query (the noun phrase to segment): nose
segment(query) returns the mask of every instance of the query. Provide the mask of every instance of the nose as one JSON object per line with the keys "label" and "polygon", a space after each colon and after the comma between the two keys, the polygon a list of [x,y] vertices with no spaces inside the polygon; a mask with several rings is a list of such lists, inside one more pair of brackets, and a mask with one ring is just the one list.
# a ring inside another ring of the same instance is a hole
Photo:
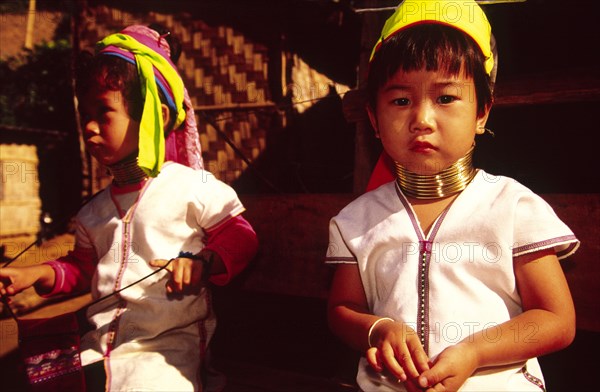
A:
{"label": "nose", "polygon": [[99,126],[97,122],[92,120],[87,120],[89,121],[84,121],[83,132],[84,130],[84,136],[86,140],[94,136],[99,134]]}
{"label": "nose", "polygon": [[413,116],[410,128],[410,131],[414,133],[429,133],[433,131],[434,123],[434,109],[431,103],[426,100],[424,100],[418,104],[413,106]]}

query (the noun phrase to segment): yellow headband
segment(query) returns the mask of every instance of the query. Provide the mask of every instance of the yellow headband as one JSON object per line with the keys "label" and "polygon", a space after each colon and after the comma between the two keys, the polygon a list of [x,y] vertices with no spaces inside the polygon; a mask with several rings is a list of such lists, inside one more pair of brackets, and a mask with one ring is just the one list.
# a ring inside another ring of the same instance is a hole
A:
{"label": "yellow headband", "polygon": [[393,14],[386,22],[382,30],[381,38],[374,47],[371,54],[370,61],[372,60],[376,52],[384,41],[397,32],[413,25],[424,23],[436,23],[450,26],[466,33],[477,43],[485,57],[485,70],[489,76],[494,66],[494,58],[491,48],[491,27],[482,9],[475,0],[459,0],[453,1],[431,0],[406,0],[401,3]]}

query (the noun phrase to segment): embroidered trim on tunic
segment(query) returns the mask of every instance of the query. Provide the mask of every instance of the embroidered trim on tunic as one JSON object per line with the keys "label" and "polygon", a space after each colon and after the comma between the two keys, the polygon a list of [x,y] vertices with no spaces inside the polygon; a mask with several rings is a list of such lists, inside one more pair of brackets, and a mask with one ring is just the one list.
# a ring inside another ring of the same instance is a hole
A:
{"label": "embroidered trim on tunic", "polygon": [[354,257],[346,257],[337,256],[333,257],[326,257],[325,260],[326,263],[343,263],[356,264],[357,262],[356,258]]}
{"label": "embroidered trim on tunic", "polygon": [[543,383],[540,379],[528,372],[526,366],[524,366],[521,370],[525,378],[530,382],[540,388],[541,391],[546,392],[546,391],[545,387]]}
{"label": "embroidered trim on tunic", "polygon": [[577,249],[578,245],[576,237],[573,235],[568,235],[554,238],[529,244],[513,248],[513,256],[519,256],[523,254],[530,253],[534,251],[545,249],[556,246],[568,244],[570,245],[564,250],[557,252],[557,257],[562,258],[566,257],[573,253]]}
{"label": "embroidered trim on tunic", "polygon": [[419,298],[417,312],[417,334],[426,353],[428,353],[429,335],[429,268],[434,240],[445,217],[454,201],[451,202],[435,221],[432,228],[425,239],[413,210],[396,181],[395,186],[398,197],[404,206],[410,219],[419,241],[419,249],[420,255],[418,271],[418,292]]}
{"label": "embroidered trim on tunic", "polygon": [[[121,288],[122,279],[129,262],[129,254],[131,249],[130,238],[132,238],[131,231],[131,223],[133,219],[139,203],[152,182],[154,178],[149,178],[145,183],[144,187],[140,191],[135,201],[128,211],[123,211],[117,200],[111,192],[111,198],[122,221],[122,235],[121,240],[122,244],[120,266],[115,282],[114,290],[117,291]],[[109,356],[114,346],[116,339],[121,315],[127,306],[127,301],[122,298],[117,306],[116,313],[109,325],[109,329],[106,343],[107,345],[105,356]]]}

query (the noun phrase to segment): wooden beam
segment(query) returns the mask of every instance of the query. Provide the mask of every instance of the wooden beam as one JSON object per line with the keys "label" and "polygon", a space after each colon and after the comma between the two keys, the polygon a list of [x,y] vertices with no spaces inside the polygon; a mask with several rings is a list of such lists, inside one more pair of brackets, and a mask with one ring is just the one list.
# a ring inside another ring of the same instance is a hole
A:
{"label": "wooden beam", "polygon": [[568,71],[518,76],[505,80],[498,79],[495,103],[495,107],[502,107],[573,102],[596,101],[600,100],[600,77],[597,71],[587,70]]}
{"label": "wooden beam", "polygon": [[268,108],[276,108],[276,104],[273,102],[259,102],[257,103],[235,103],[215,105],[199,105],[194,107],[194,111],[220,111],[243,110],[250,110]]}

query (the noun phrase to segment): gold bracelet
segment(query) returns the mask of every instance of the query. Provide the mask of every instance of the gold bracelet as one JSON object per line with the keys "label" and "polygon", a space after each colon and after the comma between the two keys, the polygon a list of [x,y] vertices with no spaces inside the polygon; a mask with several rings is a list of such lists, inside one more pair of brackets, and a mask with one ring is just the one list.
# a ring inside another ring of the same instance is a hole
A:
{"label": "gold bracelet", "polygon": [[373,347],[371,343],[371,335],[375,327],[379,322],[384,321],[390,321],[395,322],[395,320],[391,318],[385,317],[384,317],[376,320],[370,327],[368,333],[368,342],[369,348]]}

